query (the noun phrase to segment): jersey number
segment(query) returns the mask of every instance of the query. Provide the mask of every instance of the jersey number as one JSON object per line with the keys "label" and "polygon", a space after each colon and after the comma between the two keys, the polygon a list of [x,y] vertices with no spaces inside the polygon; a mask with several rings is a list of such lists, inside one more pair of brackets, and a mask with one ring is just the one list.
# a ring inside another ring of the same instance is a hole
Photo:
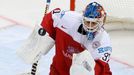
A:
{"label": "jersey number", "polygon": [[109,53],[105,53],[104,56],[103,58],[102,56],[102,60],[106,61],[106,63],[109,59],[110,55]]}

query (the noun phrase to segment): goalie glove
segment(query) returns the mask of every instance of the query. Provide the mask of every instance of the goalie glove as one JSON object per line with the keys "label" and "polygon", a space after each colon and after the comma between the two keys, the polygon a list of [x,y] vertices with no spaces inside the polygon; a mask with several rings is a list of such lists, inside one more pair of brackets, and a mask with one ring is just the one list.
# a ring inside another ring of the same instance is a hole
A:
{"label": "goalie glove", "polygon": [[86,50],[83,51],[83,52],[76,54],[74,52],[73,56],[72,63],[70,70],[70,75],[94,75],[94,72],[95,62],[90,53]]}
{"label": "goalie glove", "polygon": [[46,54],[54,45],[55,42],[48,34],[41,26],[37,25],[34,30],[30,36],[22,46],[18,51],[17,49],[17,55],[27,63],[31,64],[35,62],[40,59],[40,58],[42,54]]}

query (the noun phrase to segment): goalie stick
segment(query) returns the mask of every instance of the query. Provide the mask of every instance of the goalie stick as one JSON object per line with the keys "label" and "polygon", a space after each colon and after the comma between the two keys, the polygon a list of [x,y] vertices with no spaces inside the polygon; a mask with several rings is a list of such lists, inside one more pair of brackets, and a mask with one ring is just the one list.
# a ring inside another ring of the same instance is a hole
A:
{"label": "goalie stick", "polygon": [[[32,64],[31,75],[36,75],[36,74],[38,63],[39,60],[37,61],[36,62]],[[46,0],[46,1],[45,14],[43,15],[46,15],[48,10],[49,10],[49,8],[51,0]]]}
{"label": "goalie stick", "polygon": [[[19,74],[20,75],[39,75],[39,73],[37,73],[37,70],[39,58],[37,61],[32,64],[31,72]],[[49,10],[49,8],[51,0],[46,0],[45,12],[44,15],[46,15],[48,10]]]}

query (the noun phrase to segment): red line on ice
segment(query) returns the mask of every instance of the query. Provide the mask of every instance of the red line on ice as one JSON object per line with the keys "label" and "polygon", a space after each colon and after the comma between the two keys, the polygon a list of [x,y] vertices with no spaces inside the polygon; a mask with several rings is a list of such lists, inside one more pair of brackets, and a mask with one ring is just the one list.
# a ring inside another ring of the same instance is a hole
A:
{"label": "red line on ice", "polygon": [[[25,23],[22,23],[12,19],[4,16],[0,15],[0,18],[9,22],[13,23],[14,24],[10,24],[5,27],[8,27],[16,25],[20,25],[28,27],[33,28],[33,27]],[[5,28],[4,26],[3,28]]]}
{"label": "red line on ice", "polygon": [[128,63],[115,58],[111,57],[111,59],[115,61],[125,65],[131,68],[134,68],[134,65],[132,65]]}

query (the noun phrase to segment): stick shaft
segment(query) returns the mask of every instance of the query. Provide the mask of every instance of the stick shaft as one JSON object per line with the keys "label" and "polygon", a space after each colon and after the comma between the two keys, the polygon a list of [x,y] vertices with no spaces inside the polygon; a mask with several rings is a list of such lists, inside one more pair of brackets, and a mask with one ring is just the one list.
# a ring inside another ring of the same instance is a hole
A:
{"label": "stick shaft", "polygon": [[[36,61],[36,62],[32,64],[31,75],[36,75],[37,68],[38,66],[38,61],[40,60]],[[44,15],[46,15],[49,9],[50,4],[51,0],[46,0],[46,4],[45,11]]]}

